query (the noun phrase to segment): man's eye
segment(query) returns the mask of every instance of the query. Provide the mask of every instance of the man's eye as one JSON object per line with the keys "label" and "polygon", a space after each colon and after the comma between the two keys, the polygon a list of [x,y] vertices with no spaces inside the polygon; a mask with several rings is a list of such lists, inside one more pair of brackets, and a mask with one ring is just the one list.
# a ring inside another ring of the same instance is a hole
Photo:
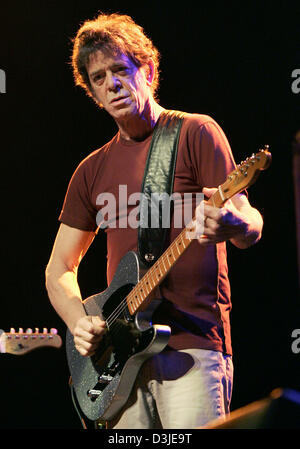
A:
{"label": "man's eye", "polygon": [[101,74],[97,75],[93,77],[93,81],[96,82],[102,79],[103,79],[103,75],[99,75]]}
{"label": "man's eye", "polygon": [[118,67],[116,71],[119,73],[124,74],[128,73],[127,72],[127,67],[121,66],[119,67]]}

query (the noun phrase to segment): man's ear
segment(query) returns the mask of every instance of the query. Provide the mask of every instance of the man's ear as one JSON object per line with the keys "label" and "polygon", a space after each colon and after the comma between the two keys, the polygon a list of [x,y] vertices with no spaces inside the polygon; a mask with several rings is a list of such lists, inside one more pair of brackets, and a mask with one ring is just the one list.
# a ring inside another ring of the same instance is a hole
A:
{"label": "man's ear", "polygon": [[145,65],[146,81],[149,86],[151,86],[155,75],[155,67],[154,63],[152,59],[150,59]]}

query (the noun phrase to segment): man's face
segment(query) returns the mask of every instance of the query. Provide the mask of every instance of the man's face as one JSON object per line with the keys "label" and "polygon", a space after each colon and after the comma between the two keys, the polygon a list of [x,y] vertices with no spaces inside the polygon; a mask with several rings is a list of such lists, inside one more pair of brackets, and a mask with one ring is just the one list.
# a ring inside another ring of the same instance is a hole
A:
{"label": "man's face", "polygon": [[143,114],[150,95],[150,84],[147,78],[150,66],[146,65],[139,68],[124,54],[119,54],[116,56],[109,55],[99,50],[91,55],[87,68],[92,90],[96,99],[113,118],[117,121],[126,119]]}

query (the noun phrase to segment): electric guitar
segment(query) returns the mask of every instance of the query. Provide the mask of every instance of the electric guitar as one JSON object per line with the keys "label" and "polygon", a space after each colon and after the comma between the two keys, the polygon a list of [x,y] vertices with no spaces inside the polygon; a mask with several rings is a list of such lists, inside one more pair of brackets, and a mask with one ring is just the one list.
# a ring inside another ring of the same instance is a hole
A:
{"label": "electric guitar", "polygon": [[[73,388],[78,405],[87,418],[94,421],[99,419],[105,421],[112,419],[126,403],[139,370],[145,360],[163,350],[168,342],[171,332],[168,326],[151,324],[151,317],[159,302],[156,298],[155,291],[179,258],[194,240],[193,234],[196,222],[192,221],[177,237],[151,268],[146,270],[141,263],[137,254],[133,251],[128,252],[121,260],[111,283],[107,289],[101,293],[92,296],[83,301],[85,312],[89,315],[97,315],[106,322],[107,329],[95,354],[90,357],[84,357],[79,354],[74,345],[73,335],[67,329],[66,342],[67,357]],[[271,154],[266,147],[244,161],[231,172],[224,183],[220,185],[214,195],[207,202],[216,207],[220,207],[230,198],[253,184],[260,172],[268,167],[271,161]]]}
{"label": "electric guitar", "polygon": [[57,334],[57,330],[53,328],[51,329],[49,334],[48,331],[45,327],[42,333],[40,333],[38,328],[35,328],[35,332],[32,331],[32,329],[27,329],[25,333],[22,328],[19,328],[19,332],[16,333],[15,329],[11,328],[9,333],[0,330],[0,353],[8,353],[16,355],[23,355],[37,348],[49,346],[57,348],[61,347],[62,343],[61,337]]}

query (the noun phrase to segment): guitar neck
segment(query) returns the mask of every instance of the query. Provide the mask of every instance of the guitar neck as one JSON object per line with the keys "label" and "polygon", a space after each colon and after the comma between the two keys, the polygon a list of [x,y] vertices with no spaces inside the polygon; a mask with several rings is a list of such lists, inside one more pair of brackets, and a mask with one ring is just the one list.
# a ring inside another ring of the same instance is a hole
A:
{"label": "guitar neck", "polygon": [[[194,220],[192,220],[187,227],[184,228],[164,253],[160,257],[157,261],[146,273],[140,281],[127,296],[127,304],[130,314],[134,315],[143,305],[143,307],[150,302],[150,294],[157,288],[173,267],[177,261],[195,238],[195,227]],[[207,203],[215,207],[221,207],[227,199],[225,199],[222,188],[220,185],[218,189],[207,202]]]}

